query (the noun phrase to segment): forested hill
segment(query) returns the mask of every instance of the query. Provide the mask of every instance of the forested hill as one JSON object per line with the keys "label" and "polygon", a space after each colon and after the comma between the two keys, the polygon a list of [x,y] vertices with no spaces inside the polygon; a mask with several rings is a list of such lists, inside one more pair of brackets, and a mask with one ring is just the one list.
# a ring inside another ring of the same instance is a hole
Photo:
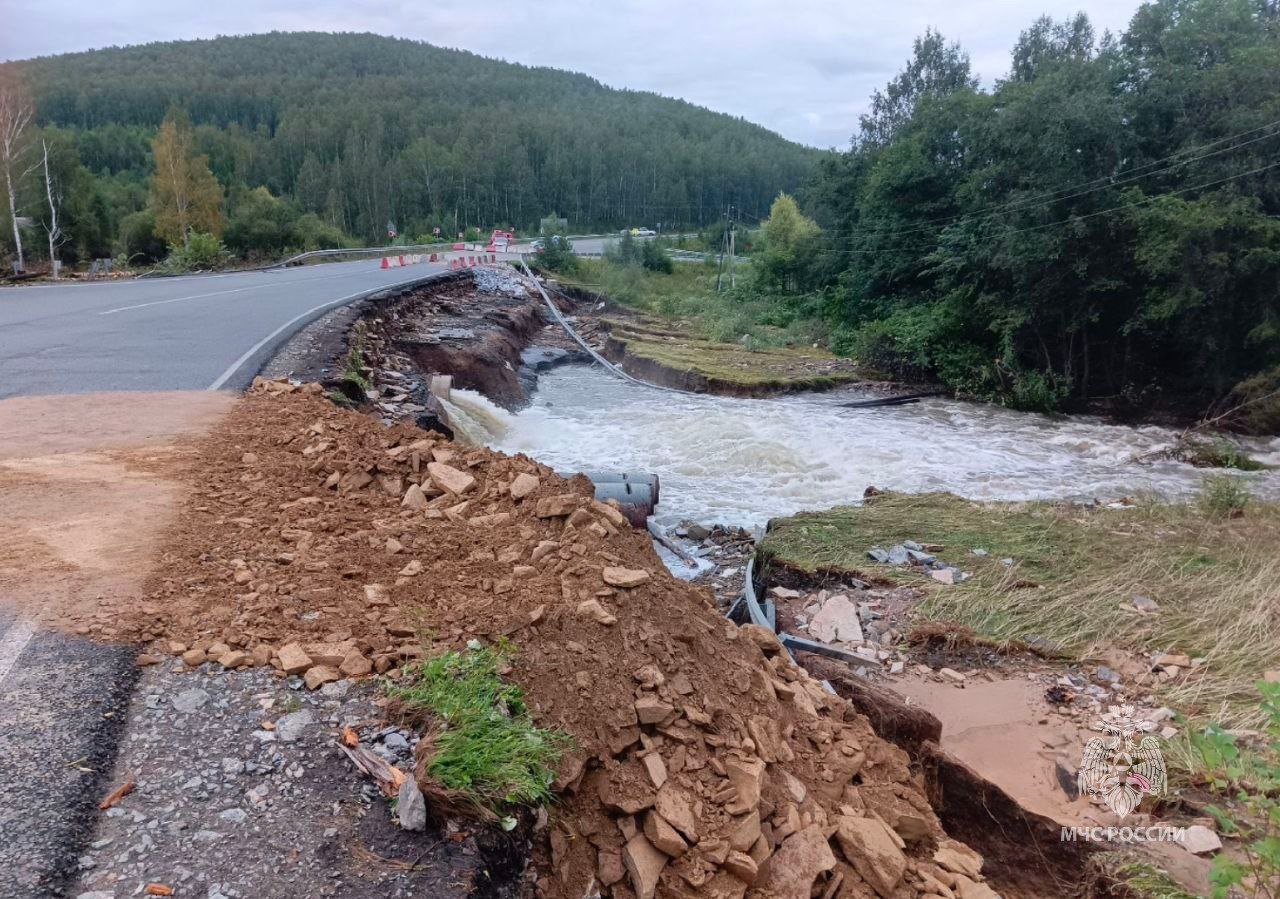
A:
{"label": "forested hill", "polygon": [[750,215],[764,215],[777,191],[794,188],[809,175],[821,154],[740,119],[649,93],[611,89],[584,75],[514,64],[417,42],[365,34],[274,33],[109,49],[20,62],[36,103],[38,123],[75,129],[80,162],[92,173],[144,177],[151,163],[151,140],[170,107],[183,107],[196,125],[196,145],[229,195],[239,186],[264,187],[363,240],[378,239],[389,220],[410,236],[440,226],[509,224],[522,229],[554,209],[576,228],[662,223],[699,224],[715,220],[730,203]]}

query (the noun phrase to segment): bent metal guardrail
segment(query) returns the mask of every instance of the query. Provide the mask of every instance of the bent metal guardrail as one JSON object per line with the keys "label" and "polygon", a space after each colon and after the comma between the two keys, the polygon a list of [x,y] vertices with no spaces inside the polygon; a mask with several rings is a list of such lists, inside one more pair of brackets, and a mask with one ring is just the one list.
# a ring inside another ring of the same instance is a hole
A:
{"label": "bent metal guardrail", "polygon": [[306,260],[351,255],[377,255],[391,253],[402,253],[421,250],[432,251],[448,250],[452,244],[444,243],[432,243],[369,248],[343,248],[309,251],[269,265],[263,266],[261,270],[266,270],[302,264]]}

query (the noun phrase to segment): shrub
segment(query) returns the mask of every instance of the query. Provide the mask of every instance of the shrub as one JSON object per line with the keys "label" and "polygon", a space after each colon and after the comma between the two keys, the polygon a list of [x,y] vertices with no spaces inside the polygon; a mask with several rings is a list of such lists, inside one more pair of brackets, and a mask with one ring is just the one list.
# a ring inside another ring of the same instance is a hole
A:
{"label": "shrub", "polygon": [[1246,480],[1239,475],[1211,475],[1204,479],[1197,503],[1205,514],[1214,518],[1222,518],[1235,517],[1241,514],[1253,499]]}
{"label": "shrub", "polygon": [[571,273],[577,270],[578,264],[578,257],[574,254],[571,241],[566,237],[556,235],[545,239],[543,250],[536,257],[538,266],[545,269],[561,273]]}
{"label": "shrub", "polygon": [[169,254],[164,264],[166,269],[175,272],[188,272],[215,269],[228,263],[231,257],[220,239],[212,234],[195,232],[190,235],[186,247],[170,246]]}
{"label": "shrub", "polygon": [[164,242],[155,232],[155,216],[151,209],[144,209],[125,216],[120,220],[118,244],[119,254],[132,262],[156,263],[165,257],[167,248]]}
{"label": "shrub", "polygon": [[1247,432],[1259,434],[1280,434],[1280,366],[1276,366],[1242,382],[1234,388],[1229,402],[1238,409],[1232,417],[1234,423]]}
{"label": "shrub", "polygon": [[655,238],[642,243],[641,256],[641,264],[647,270],[661,273],[670,274],[674,271],[674,263],[664,245]]}

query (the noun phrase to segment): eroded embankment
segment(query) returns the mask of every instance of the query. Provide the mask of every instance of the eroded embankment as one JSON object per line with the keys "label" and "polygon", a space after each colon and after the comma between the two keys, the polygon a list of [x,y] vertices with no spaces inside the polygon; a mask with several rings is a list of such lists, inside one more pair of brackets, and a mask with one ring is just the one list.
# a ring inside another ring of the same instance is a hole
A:
{"label": "eroded embankment", "polygon": [[690,392],[749,398],[858,385],[879,391],[895,386],[882,380],[867,380],[867,374],[854,360],[842,359],[817,346],[750,347],[740,343],[727,343],[698,336],[691,322],[642,314],[614,303],[610,298],[570,286],[553,285],[554,295],[577,303],[580,332],[602,355],[639,380]]}
{"label": "eroded embankment", "polygon": [[[394,414],[399,406],[409,404],[408,413],[430,407],[426,380],[433,375],[450,375],[454,387],[477,391],[508,410],[517,409],[528,402],[531,378],[522,361],[522,353],[534,342],[555,348],[569,343],[559,328],[548,329],[542,299],[528,292],[522,281],[506,268],[477,268],[455,277],[435,282],[397,296],[371,302],[348,333],[341,360],[334,367],[343,377],[330,383],[356,400],[377,402]],[[416,376],[412,385],[405,385],[405,376]]]}
{"label": "eroded embankment", "polygon": [[[279,674],[304,672],[311,686],[372,669],[391,677],[422,656],[506,638],[516,646],[509,675],[521,686],[537,724],[569,733],[574,747],[558,765],[559,804],[538,837],[536,893],[578,898],[596,887],[613,896],[770,896],[990,896],[975,853],[946,836],[913,775],[907,754],[876,736],[866,718],[793,665],[769,632],[730,624],[713,608],[707,591],[675,580],[664,570],[646,536],[627,527],[615,509],[595,502],[585,479],[564,480],[531,460],[450,444],[439,436],[400,424],[388,429],[364,416],[337,409],[315,391],[268,384],[242,402],[211,437],[190,469],[189,500],[165,553],[165,570],[151,583],[154,612],[125,626],[198,664],[212,652],[227,667],[269,666]],[[311,652],[342,658],[335,668],[310,658]]]}

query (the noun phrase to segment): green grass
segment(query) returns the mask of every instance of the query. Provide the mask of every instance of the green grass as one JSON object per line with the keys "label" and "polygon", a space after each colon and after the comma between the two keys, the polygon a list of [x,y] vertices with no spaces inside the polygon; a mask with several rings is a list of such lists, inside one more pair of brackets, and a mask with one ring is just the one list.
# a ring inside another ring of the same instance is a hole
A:
{"label": "green grass", "polygon": [[408,709],[421,713],[431,726],[434,745],[427,772],[446,789],[460,792],[482,807],[496,812],[518,805],[540,805],[550,801],[555,764],[571,742],[566,734],[534,726],[519,687],[502,679],[499,672],[506,665],[509,654],[507,647],[491,647],[446,653],[407,668],[398,683],[388,685],[388,692]]}
{"label": "green grass", "polygon": [[663,323],[650,319],[642,320],[610,321],[612,336],[626,343],[628,354],[653,361],[675,371],[692,371],[714,381],[751,388],[794,389],[822,389],[860,379],[860,373],[851,369],[828,373],[818,371],[818,365],[835,359],[829,352],[807,346],[787,346],[752,349],[739,343],[722,343],[670,332]]}
{"label": "green grass", "polygon": [[1115,853],[1108,853],[1098,862],[1114,883],[1118,884],[1126,891],[1119,894],[1132,899],[1197,899],[1196,895],[1186,890],[1166,872],[1147,863],[1135,861]]}
{"label": "green grass", "polygon": [[612,301],[637,312],[678,324],[682,333],[702,340],[754,350],[789,347],[809,347],[814,343],[824,344],[830,332],[812,298],[773,296],[755,289],[749,263],[738,265],[736,289],[715,290],[717,270],[716,263],[679,262],[671,274],[656,273],[639,267],[614,264],[606,260],[582,260],[577,275],[563,280],[608,296]]}
{"label": "green grass", "polygon": [[[1259,723],[1253,683],[1268,669],[1280,668],[1280,514],[1280,505],[1254,502],[1239,519],[1207,516],[1198,504],[1144,504],[1125,510],[1042,503],[977,503],[947,494],[887,494],[861,506],[800,515],[777,522],[761,548],[766,560],[808,572],[830,569],[853,571],[878,580],[918,585],[924,596],[915,613],[918,620],[959,624],[997,641],[1024,640],[1034,636],[1053,641],[1079,657],[1091,657],[1112,646],[1139,652],[1178,652],[1206,660],[1202,670],[1160,685],[1161,699],[1196,720],[1217,720],[1229,726],[1250,727]],[[920,571],[875,564],[865,554],[871,546],[887,547],[906,540],[943,545],[936,555],[974,575],[963,584],[941,587]],[[1131,607],[1134,594],[1149,596],[1159,602],[1159,613],[1143,616]],[[988,557],[973,556],[974,548],[988,550]]]}

